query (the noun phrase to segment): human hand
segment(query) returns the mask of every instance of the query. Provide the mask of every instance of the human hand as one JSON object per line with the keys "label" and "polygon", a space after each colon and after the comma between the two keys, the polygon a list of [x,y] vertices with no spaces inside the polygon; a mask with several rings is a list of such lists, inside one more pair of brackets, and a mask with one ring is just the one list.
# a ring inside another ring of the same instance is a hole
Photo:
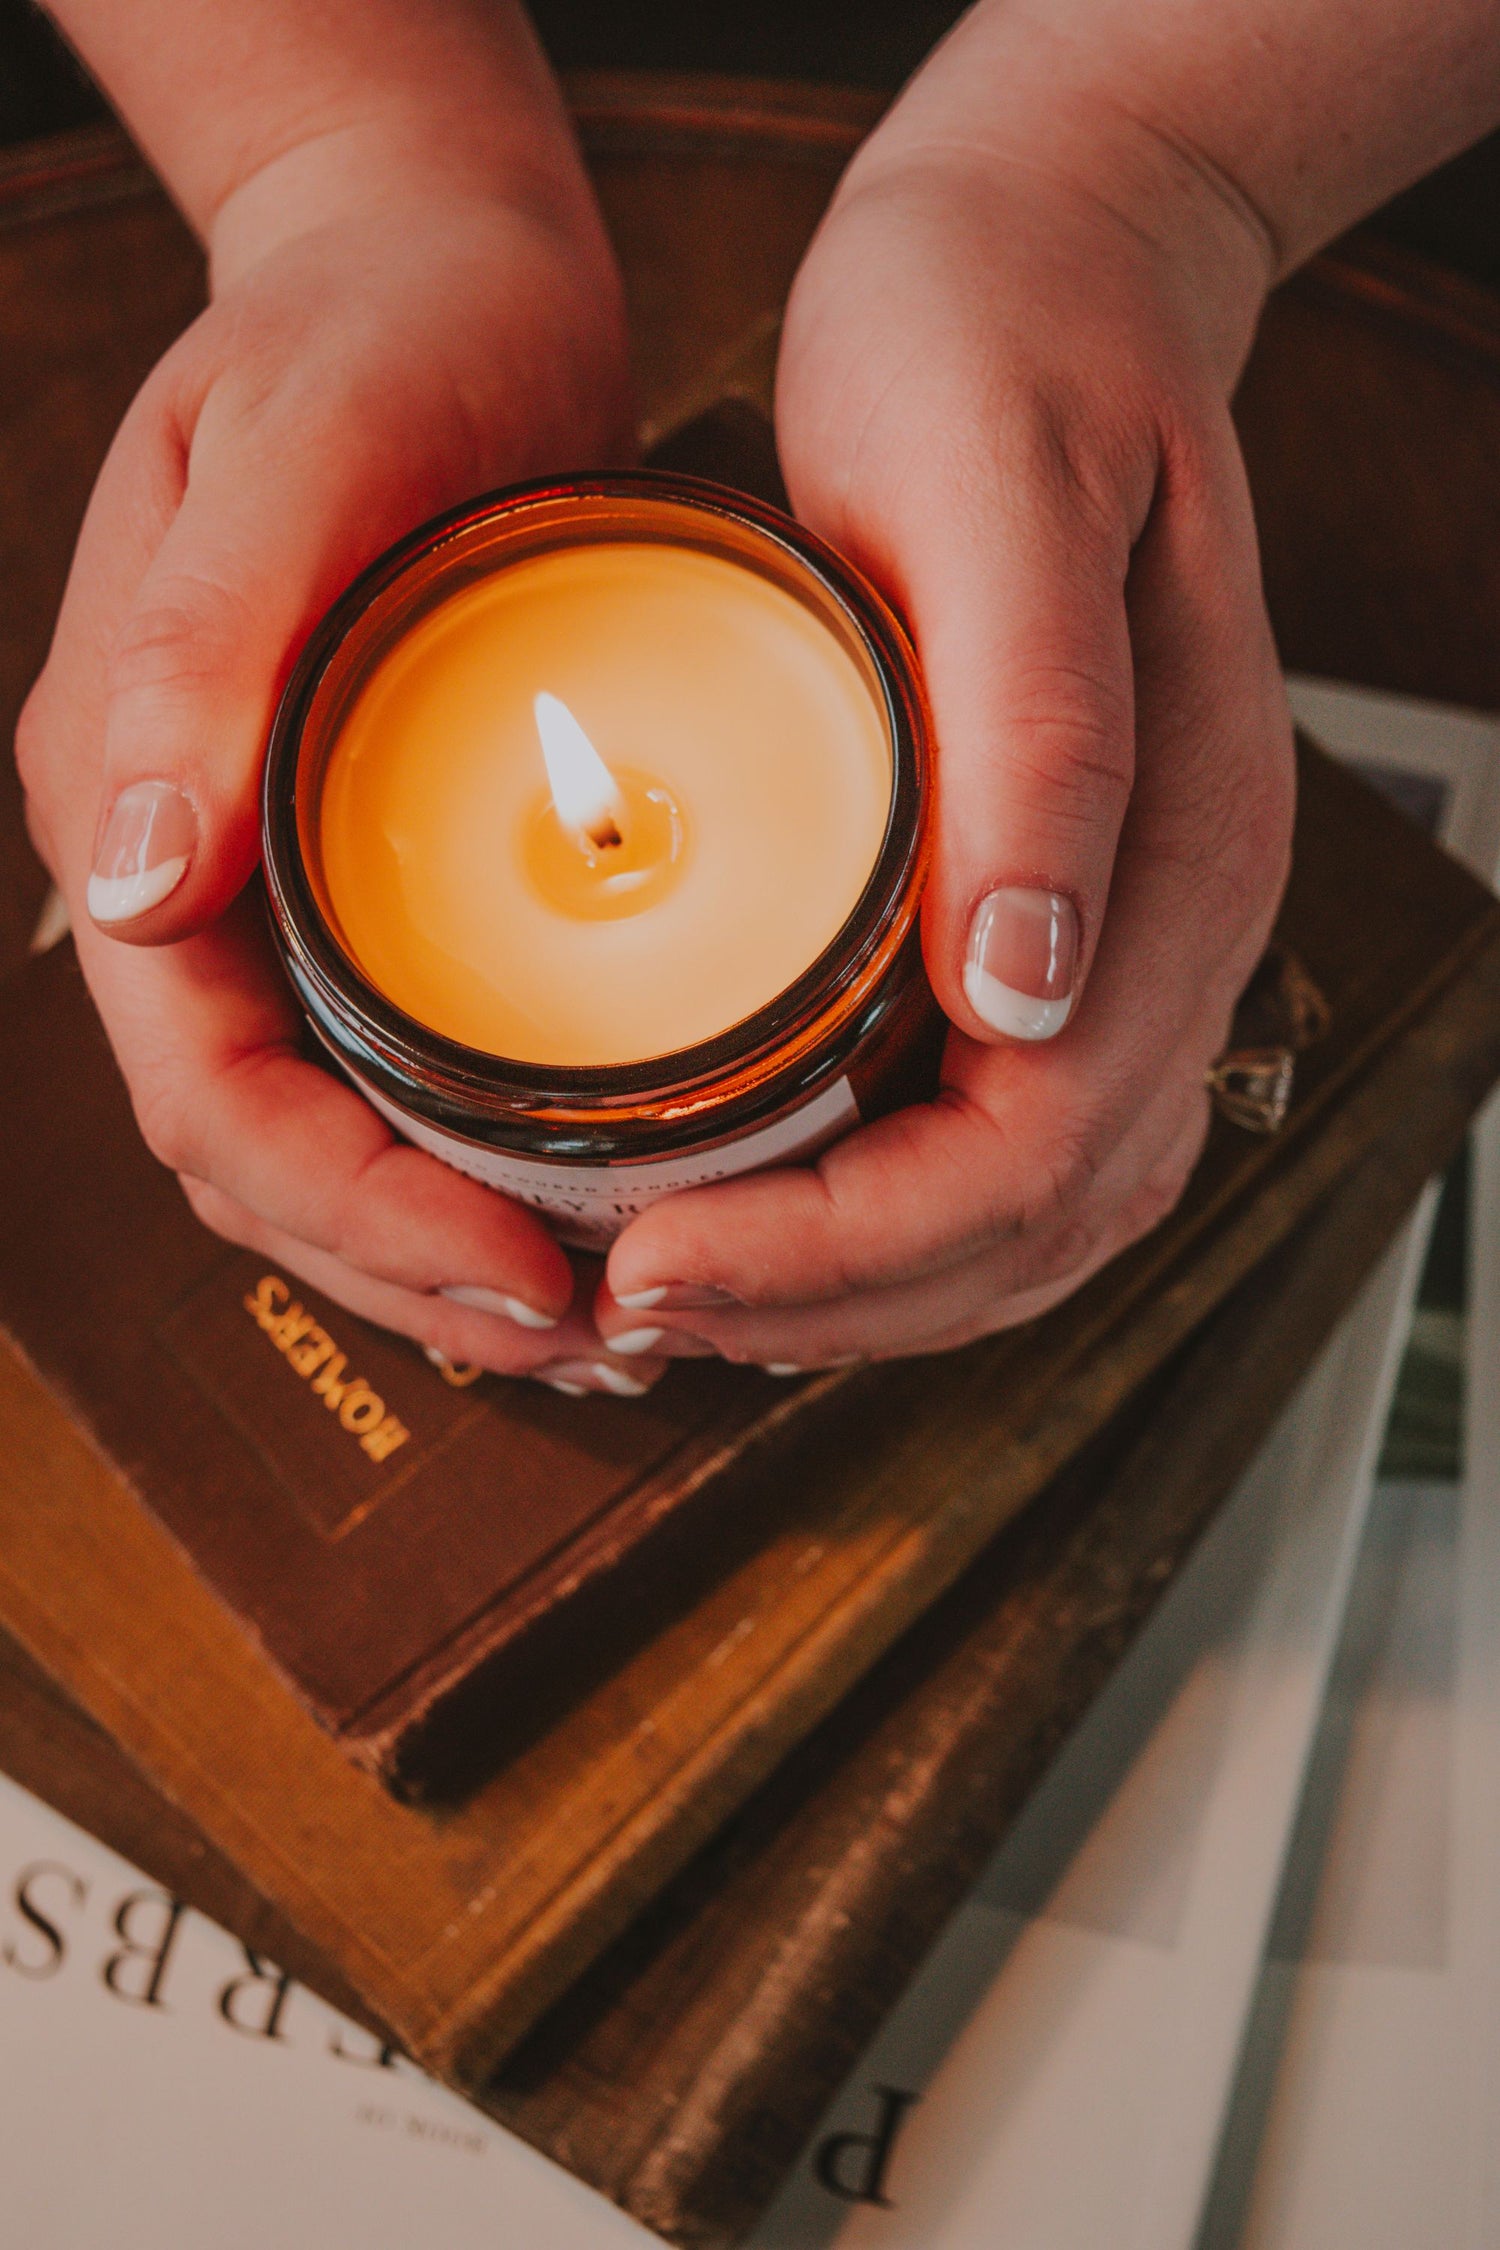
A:
{"label": "human hand", "polygon": [[938,1100],[863,1128],[809,1168],[753,1177],[677,1196],[636,1222],[614,1247],[596,1314],[608,1337],[660,1327],[659,1350],[698,1346],[785,1369],[943,1349],[1043,1311],[1160,1218],[1179,1196],[1207,1129],[1205,1075],[1269,929],[1286,871],[1294,794],[1290,726],[1262,598],[1250,505],[1226,403],[1270,270],[1252,215],[1156,139],[1110,117],[1042,152],[1012,131],[960,127],[962,58],[941,55],[853,165],[793,290],[778,381],[782,462],[797,511],[888,591],[913,625],[940,743],[935,863],[923,913],[928,976],[952,1024]]}
{"label": "human hand", "polygon": [[300,639],[345,582],[398,534],[466,495],[562,464],[611,457],[627,428],[620,293],[585,186],[531,179],[513,193],[376,160],[368,147],[352,159],[320,149],[316,197],[283,177],[252,176],[216,217],[214,302],[152,374],[121,428],[90,505],[49,663],[28,706],[18,743],[34,835],[69,904],[82,963],[152,1150],[178,1173],[195,1211],[222,1235],[258,1249],[348,1307],[455,1359],[513,1373],[546,1367],[593,1388],[637,1389],[655,1369],[606,1362],[566,1257],[536,1218],[400,1141],[344,1083],[301,1058],[302,1016],[269,949],[259,895],[245,887],[258,859],[258,780],[271,713]]}

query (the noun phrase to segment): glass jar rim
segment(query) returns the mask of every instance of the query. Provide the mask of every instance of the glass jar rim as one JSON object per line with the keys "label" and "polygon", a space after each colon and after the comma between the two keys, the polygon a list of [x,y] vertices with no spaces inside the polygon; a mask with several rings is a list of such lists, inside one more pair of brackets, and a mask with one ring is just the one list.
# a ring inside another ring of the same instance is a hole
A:
{"label": "glass jar rim", "polygon": [[[316,626],[287,681],[274,719],[264,773],[262,811],[264,873],[273,923],[295,983],[325,1034],[379,1080],[425,1096],[433,1115],[548,1125],[550,1134],[645,1119],[689,1119],[720,1108],[769,1067],[783,1097],[812,1090],[867,1033],[885,970],[912,933],[926,861],[931,780],[931,729],[911,643],[893,608],[834,549],[779,510],[726,486],[666,471],[635,470],[535,480],[476,497],[423,524],[376,558],[341,594]],[[584,542],[547,530],[581,502],[636,511],[605,537],[651,540],[650,508],[700,521],[706,547],[751,535],[767,559],[778,559],[792,592],[815,589],[865,656],[884,702],[892,755],[892,787],[885,829],[867,882],[839,930],[799,977],[763,1006],[703,1042],[637,1061],[590,1066],[528,1063],[463,1045],[407,1014],[364,974],[327,914],[307,859],[303,821],[338,725],[319,735],[320,696],[341,656],[361,684],[381,652],[380,626],[430,611],[470,581],[463,561],[497,529],[533,530],[532,553]],[[403,609],[403,581],[423,598]],[[358,637],[363,628],[368,645],[361,670]],[[429,561],[438,567],[418,584],[417,573]]]}

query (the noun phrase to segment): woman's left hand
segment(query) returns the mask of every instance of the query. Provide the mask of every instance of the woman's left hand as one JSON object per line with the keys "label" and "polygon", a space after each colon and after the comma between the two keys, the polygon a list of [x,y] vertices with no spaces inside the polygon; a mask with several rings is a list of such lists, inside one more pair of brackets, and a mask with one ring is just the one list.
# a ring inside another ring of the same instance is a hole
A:
{"label": "woman's left hand", "polygon": [[860,1129],[811,1166],[683,1193],[635,1222],[614,1247],[596,1314],[607,1338],[660,1328],[659,1350],[701,1349],[787,1369],[945,1349],[1045,1310],[1163,1216],[1179,1196],[1207,1130],[1205,1075],[1268,932],[1287,869],[1293,793],[1290,722],[1262,599],[1251,509],[1226,400],[1268,277],[1253,225],[1129,124],[1073,136],[1088,156],[1032,167],[1012,148],[955,141],[922,81],[853,165],[795,286],[781,359],[778,434],[798,514],[858,562],[908,616],[924,666],[940,745],[935,866],[923,911],[927,972],[952,1025],[937,1099]]}

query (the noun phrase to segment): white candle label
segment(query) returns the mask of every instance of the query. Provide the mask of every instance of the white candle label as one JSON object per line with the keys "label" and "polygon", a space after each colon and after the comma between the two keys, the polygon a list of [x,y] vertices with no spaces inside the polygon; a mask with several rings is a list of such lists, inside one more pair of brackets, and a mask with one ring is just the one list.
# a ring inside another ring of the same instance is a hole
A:
{"label": "white candle label", "polygon": [[577,1247],[603,1251],[631,1220],[669,1194],[776,1164],[802,1161],[818,1152],[860,1122],[858,1106],[848,1079],[843,1077],[789,1115],[731,1141],[657,1160],[594,1166],[548,1162],[473,1143],[413,1117],[382,1096],[340,1057],[342,1065],[374,1108],[407,1140],[484,1184],[548,1214],[563,1239]]}

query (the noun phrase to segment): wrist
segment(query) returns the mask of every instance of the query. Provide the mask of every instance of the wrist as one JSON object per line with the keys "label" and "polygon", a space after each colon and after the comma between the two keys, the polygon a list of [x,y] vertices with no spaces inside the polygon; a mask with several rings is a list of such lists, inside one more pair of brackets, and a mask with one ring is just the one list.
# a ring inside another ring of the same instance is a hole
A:
{"label": "wrist", "polygon": [[1103,299],[1144,287],[1215,386],[1227,396],[1238,378],[1268,291],[1282,268],[1280,245],[1264,214],[1231,176],[1193,143],[1111,88],[1062,70],[1045,54],[1024,54],[1014,69],[970,70],[970,57],[942,48],[851,166],[840,198],[887,193],[899,180],[940,179],[954,204],[994,210],[996,231],[1033,242],[1030,263],[1073,286],[1092,268]]}
{"label": "wrist", "polygon": [[446,148],[431,116],[405,114],[399,109],[332,124],[272,150],[236,178],[204,220],[212,293],[219,296],[253,267],[300,236],[386,217],[401,232],[421,223],[441,227],[443,209],[487,209],[550,233],[583,271],[607,277],[613,262],[588,182],[567,136],[537,134],[523,141],[496,135],[495,145],[479,154],[466,147]]}
{"label": "wrist", "polygon": [[1172,256],[1204,297],[1227,364],[1237,368],[1234,341],[1270,286],[1390,196],[1473,142],[1500,121],[1500,16],[1485,0],[1249,0],[990,0],[979,0],[915,78],[882,132],[917,133],[998,152],[1078,184]]}
{"label": "wrist", "polygon": [[600,226],[562,100],[519,0],[422,0],[317,0],[145,0],[49,0],[49,5],[210,252],[220,286],[294,235],[377,208],[395,208],[402,194],[510,206],[590,249]]}

